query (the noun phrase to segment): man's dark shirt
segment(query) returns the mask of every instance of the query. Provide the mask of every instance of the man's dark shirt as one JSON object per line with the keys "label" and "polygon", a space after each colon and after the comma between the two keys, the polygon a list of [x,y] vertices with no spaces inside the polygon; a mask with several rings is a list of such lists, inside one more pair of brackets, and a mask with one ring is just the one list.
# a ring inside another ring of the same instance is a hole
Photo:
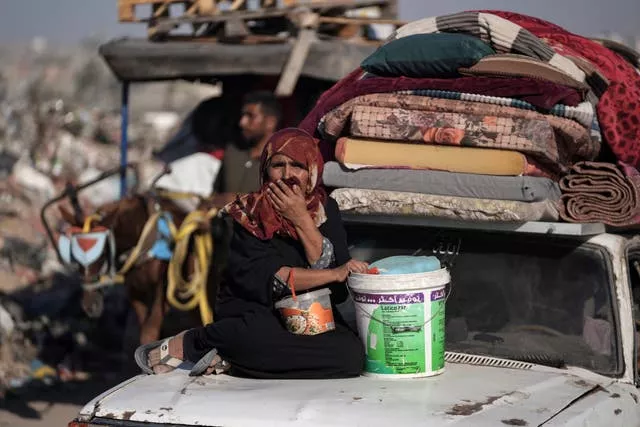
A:
{"label": "man's dark shirt", "polygon": [[249,154],[249,150],[241,150],[233,144],[229,144],[226,149],[223,160],[222,167],[215,184],[215,191],[218,193],[247,193],[257,191],[260,185],[260,170],[259,159],[252,160]]}

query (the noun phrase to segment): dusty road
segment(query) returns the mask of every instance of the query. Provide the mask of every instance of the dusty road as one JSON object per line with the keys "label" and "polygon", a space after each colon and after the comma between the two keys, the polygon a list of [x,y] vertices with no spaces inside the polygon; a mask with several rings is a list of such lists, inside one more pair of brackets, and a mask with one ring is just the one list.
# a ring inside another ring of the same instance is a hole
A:
{"label": "dusty road", "polygon": [[0,401],[0,427],[66,427],[68,422],[74,418],[83,405],[94,397],[123,380],[125,377],[109,379],[109,381],[78,383],[67,383],[40,390],[32,390],[21,396],[13,396]]}
{"label": "dusty road", "polygon": [[52,404],[42,401],[31,402],[27,410],[30,414],[20,414],[2,409],[0,409],[0,427],[43,427],[47,426],[56,427],[66,427],[68,423],[77,413],[82,406],[69,404]]}

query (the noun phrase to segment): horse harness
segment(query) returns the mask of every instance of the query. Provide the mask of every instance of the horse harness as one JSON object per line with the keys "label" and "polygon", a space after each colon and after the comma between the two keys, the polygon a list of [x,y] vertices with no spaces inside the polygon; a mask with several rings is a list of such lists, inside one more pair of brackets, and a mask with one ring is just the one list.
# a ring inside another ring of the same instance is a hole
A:
{"label": "horse harness", "polygon": [[[149,209],[149,203],[143,199],[148,208],[148,218],[135,246],[124,253],[116,260],[115,238],[112,229],[102,226],[92,226],[103,217],[98,213],[86,218],[82,228],[71,226],[67,233],[59,236],[58,248],[64,262],[68,264],[76,263],[86,269],[96,262],[107,252],[107,271],[98,274],[95,281],[83,284],[83,289],[93,291],[117,284],[123,284],[127,273],[133,268],[153,259],[169,262],[167,290],[167,299],[171,305],[180,310],[187,311],[199,306],[203,325],[213,322],[213,314],[207,299],[206,288],[211,257],[213,253],[213,240],[209,232],[204,232],[212,218],[218,214],[218,210],[214,208],[207,211],[197,210],[189,213],[182,223],[179,229],[175,226],[171,213],[161,209],[157,202]],[[193,237],[196,257],[195,272],[191,280],[185,280],[182,274],[183,266],[189,254],[189,243]],[[117,261],[123,262],[121,269],[116,269]]]}

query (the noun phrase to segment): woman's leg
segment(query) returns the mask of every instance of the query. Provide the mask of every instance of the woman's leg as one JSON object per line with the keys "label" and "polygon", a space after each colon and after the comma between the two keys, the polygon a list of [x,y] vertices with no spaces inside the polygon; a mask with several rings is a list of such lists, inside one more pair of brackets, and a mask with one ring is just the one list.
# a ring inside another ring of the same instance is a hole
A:
{"label": "woman's leg", "polygon": [[247,311],[240,316],[224,318],[213,324],[187,332],[184,339],[184,354],[187,359],[195,362],[214,346],[223,358],[232,365],[232,374],[257,378],[341,378],[358,376],[363,368],[364,360],[364,350],[360,340],[351,330],[340,324],[336,324],[336,330],[313,336],[296,335],[289,332],[282,326],[278,318],[268,308],[256,307]]}

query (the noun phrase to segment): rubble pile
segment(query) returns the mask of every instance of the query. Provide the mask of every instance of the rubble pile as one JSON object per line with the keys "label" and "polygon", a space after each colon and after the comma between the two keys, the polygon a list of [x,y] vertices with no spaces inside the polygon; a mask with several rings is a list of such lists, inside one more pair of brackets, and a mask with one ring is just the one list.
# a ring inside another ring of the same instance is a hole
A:
{"label": "rubble pile", "polygon": [[[88,114],[86,110],[68,111],[61,102],[48,110],[43,123],[38,124],[29,110],[4,107],[0,120],[0,397],[35,383],[48,385],[61,380],[76,380],[88,377],[73,359],[87,347],[87,318],[81,311],[79,281],[59,261],[48,239],[40,217],[43,205],[64,191],[66,185],[82,184],[119,165],[119,119],[117,114],[106,112]],[[119,198],[119,176],[115,175],[78,194],[80,205],[87,212],[93,212],[100,205]],[[150,148],[142,149],[145,145],[135,140],[129,156],[132,161],[140,161],[151,156]],[[57,209],[49,209],[46,214],[49,224],[56,228],[63,224]],[[135,184],[135,172],[130,181]],[[49,354],[45,361],[43,353]]]}
{"label": "rubble pile", "polygon": [[[119,108],[119,85],[97,54],[97,41],[86,42],[74,48],[56,48],[40,43],[36,46],[17,48],[0,46],[0,188],[0,398],[9,390],[14,390],[36,381],[43,382],[84,378],[87,365],[79,355],[88,351],[101,355],[99,346],[121,347],[128,306],[119,304],[125,296],[113,297],[110,319],[89,322],[81,308],[80,281],[59,262],[49,241],[40,217],[43,206],[70,185],[79,185],[95,179],[104,172],[118,168],[120,161],[121,118]],[[163,166],[151,159],[153,150],[161,148],[181,124],[181,118],[202,98],[197,89],[181,89],[186,83],[141,85],[133,88],[128,130],[129,149],[128,162],[138,164],[128,174],[129,189],[144,190],[144,186]],[[120,176],[114,175],[78,193],[78,202],[85,213],[94,212],[98,206],[120,198]],[[56,231],[63,225],[57,208],[47,209],[47,221]],[[177,85],[185,95],[182,99],[169,97],[175,90]]]}

